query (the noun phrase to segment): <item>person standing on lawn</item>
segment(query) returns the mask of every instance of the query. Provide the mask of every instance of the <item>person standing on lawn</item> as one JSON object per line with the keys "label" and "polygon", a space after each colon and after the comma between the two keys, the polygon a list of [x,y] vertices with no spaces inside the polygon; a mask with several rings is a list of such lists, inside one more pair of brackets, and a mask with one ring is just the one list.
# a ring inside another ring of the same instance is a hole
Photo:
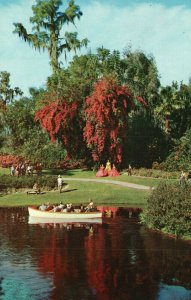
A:
{"label": "person standing on lawn", "polygon": [[60,175],[58,175],[57,182],[59,192],[61,193],[63,185],[63,180]]}

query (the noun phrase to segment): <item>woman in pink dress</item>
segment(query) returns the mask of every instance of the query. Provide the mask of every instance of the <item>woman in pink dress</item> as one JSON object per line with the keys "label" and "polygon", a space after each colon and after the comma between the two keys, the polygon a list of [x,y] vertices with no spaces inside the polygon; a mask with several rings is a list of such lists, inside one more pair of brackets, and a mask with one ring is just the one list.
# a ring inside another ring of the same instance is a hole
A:
{"label": "woman in pink dress", "polygon": [[114,164],[113,165],[113,166],[109,174],[109,176],[119,176],[120,174],[117,170]]}
{"label": "woman in pink dress", "polygon": [[108,175],[107,172],[107,170],[106,172],[103,165],[101,165],[101,166],[97,173],[96,172],[96,177],[104,177]]}

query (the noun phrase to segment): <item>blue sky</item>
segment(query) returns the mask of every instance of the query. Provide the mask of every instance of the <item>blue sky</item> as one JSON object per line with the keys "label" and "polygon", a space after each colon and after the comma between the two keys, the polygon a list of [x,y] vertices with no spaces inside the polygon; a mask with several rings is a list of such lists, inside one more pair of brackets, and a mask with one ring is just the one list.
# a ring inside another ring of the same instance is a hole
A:
{"label": "blue sky", "polygon": [[[103,46],[111,50],[118,50],[122,53],[125,48],[130,44],[133,50],[139,49],[154,56],[158,69],[162,85],[171,84],[172,80],[187,82],[191,76],[191,1],[187,0],[183,1],[179,0],[157,0],[153,1],[133,0],[76,0],[76,2],[81,8],[83,15],[81,19],[77,24],[77,30],[79,34],[79,38],[87,37],[90,41],[87,50],[84,50],[80,53],[85,53],[90,50],[95,53],[96,48]],[[31,27],[29,19],[32,14],[31,6],[35,4],[36,0],[0,0],[0,71],[8,71],[11,75],[11,83],[13,87],[18,86],[27,94],[28,88],[32,86],[37,87],[43,86],[51,72],[47,53],[40,53],[31,48],[16,35],[12,34],[14,22],[21,22],[31,32]]]}

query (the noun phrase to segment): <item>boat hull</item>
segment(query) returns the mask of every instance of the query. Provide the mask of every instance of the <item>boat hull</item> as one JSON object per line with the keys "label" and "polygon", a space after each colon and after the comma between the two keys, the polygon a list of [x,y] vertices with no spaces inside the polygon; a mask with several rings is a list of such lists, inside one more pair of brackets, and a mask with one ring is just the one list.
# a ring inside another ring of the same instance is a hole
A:
{"label": "boat hull", "polygon": [[87,219],[89,218],[73,219],[63,219],[47,218],[37,217],[29,216],[28,220],[28,224],[84,224],[102,224],[102,218],[95,218]]}
{"label": "boat hull", "polygon": [[78,221],[82,219],[94,219],[102,218],[102,212],[88,212],[84,213],[76,212],[61,212],[43,211],[39,210],[35,208],[28,207],[29,216],[33,217],[44,218],[49,218],[59,220],[78,220]]}

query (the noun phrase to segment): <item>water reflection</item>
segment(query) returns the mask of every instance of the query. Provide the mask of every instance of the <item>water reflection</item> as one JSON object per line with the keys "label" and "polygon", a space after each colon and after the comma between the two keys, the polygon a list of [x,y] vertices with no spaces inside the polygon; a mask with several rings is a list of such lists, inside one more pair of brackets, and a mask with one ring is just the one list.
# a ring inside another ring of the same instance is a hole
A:
{"label": "water reflection", "polygon": [[60,227],[64,227],[64,225],[72,224],[73,225],[76,227],[83,227],[84,224],[102,224],[102,218],[94,218],[90,219],[86,218],[82,219],[66,219],[68,220],[64,222],[62,219],[58,219],[56,220],[53,218],[49,218],[35,217],[29,216],[28,220],[28,224],[40,224],[38,225],[46,224],[50,225],[50,224],[54,225],[59,224]]}
{"label": "water reflection", "polygon": [[0,209],[0,299],[73,299],[96,299],[100,300],[119,299],[145,300],[156,299],[175,299],[171,297],[176,293],[176,299],[191,299],[190,285],[191,271],[190,243],[165,237],[157,233],[150,231],[139,225],[135,219],[129,219],[125,217],[118,217],[104,220],[102,224],[85,223],[69,224],[64,223],[28,224],[27,209],[14,209]]}

